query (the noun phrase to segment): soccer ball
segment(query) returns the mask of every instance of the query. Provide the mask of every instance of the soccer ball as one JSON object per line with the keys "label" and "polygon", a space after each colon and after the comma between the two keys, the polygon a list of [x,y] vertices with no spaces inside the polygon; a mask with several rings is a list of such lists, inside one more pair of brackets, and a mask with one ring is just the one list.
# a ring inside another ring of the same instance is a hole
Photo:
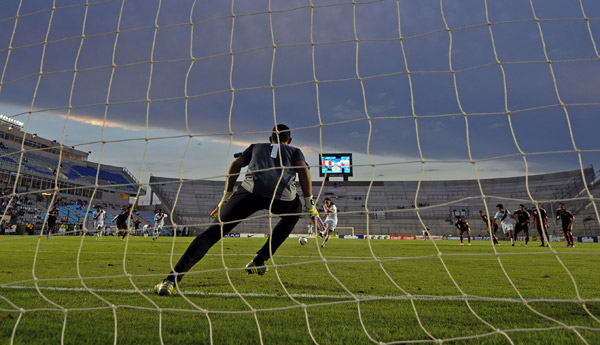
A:
{"label": "soccer ball", "polygon": [[300,245],[305,245],[307,243],[307,239],[304,237],[300,237],[299,240]]}

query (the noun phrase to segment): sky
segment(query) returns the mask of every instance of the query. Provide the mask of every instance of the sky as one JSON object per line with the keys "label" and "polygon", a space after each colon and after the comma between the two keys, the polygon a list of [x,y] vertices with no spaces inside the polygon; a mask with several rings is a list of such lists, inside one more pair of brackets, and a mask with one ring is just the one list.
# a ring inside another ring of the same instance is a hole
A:
{"label": "sky", "polygon": [[600,120],[600,2],[593,0],[430,0],[332,1],[192,1],[124,0],[93,1],[65,0],[47,1],[0,1],[0,113],[25,123],[26,131],[91,153],[90,161],[127,167],[143,183],[151,175],[172,177],[221,179],[233,156],[253,142],[266,142],[274,123],[286,123],[292,130],[293,144],[303,149],[316,181],[319,152],[351,152],[354,156],[354,180],[468,179],[512,176],[578,169],[589,165],[600,166],[600,141],[596,138]]}

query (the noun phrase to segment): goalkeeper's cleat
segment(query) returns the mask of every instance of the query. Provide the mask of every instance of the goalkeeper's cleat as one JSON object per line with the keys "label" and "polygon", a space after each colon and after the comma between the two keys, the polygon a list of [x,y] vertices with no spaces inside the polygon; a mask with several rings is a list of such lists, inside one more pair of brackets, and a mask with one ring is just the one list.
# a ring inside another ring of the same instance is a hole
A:
{"label": "goalkeeper's cleat", "polygon": [[259,265],[253,260],[246,265],[245,269],[248,274],[254,274],[263,275],[267,273],[268,269],[268,267],[263,264]]}
{"label": "goalkeeper's cleat", "polygon": [[471,246],[471,243],[469,241],[468,246]]}
{"label": "goalkeeper's cleat", "polygon": [[160,283],[155,286],[155,293],[159,295],[160,296],[171,296],[173,292],[174,288],[174,283],[169,280],[162,280],[164,281]]}
{"label": "goalkeeper's cleat", "polygon": [[459,245],[462,246],[465,244],[462,242],[460,242]]}

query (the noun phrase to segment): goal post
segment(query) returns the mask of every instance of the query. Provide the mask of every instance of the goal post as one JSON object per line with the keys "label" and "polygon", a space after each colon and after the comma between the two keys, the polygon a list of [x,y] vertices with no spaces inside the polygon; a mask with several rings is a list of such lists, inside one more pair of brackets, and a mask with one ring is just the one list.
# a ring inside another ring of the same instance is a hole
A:
{"label": "goal post", "polygon": [[335,231],[337,234],[338,235],[348,235],[355,236],[355,232],[354,227],[348,226],[336,226]]}

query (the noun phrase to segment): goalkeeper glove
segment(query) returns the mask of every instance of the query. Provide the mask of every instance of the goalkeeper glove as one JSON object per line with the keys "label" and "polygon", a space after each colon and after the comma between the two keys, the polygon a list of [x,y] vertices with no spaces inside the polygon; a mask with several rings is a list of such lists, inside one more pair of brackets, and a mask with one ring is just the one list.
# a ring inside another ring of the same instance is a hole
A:
{"label": "goalkeeper glove", "polygon": [[317,210],[315,206],[316,205],[315,200],[314,200],[312,195],[304,198],[306,211],[308,212],[311,218],[319,217],[318,211]]}
{"label": "goalkeeper glove", "polygon": [[217,218],[219,211],[229,200],[231,197],[233,193],[234,192],[230,192],[224,191],[224,194],[222,199],[214,210],[211,212],[210,217],[214,219]]}

